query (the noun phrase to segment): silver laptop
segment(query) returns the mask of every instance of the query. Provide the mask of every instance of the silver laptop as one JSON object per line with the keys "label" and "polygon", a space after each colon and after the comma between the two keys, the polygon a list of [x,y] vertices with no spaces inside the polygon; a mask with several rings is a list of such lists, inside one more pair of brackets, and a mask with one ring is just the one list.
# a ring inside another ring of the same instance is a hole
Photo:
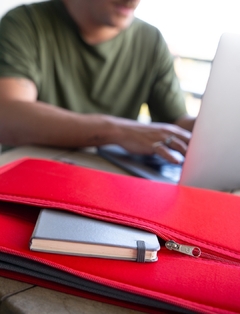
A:
{"label": "silver laptop", "polygon": [[180,180],[180,184],[217,190],[228,190],[240,188],[240,34],[222,34],[212,66],[208,82],[202,101],[200,112],[195,125],[190,143],[185,160]]}
{"label": "silver laptop", "polygon": [[200,111],[193,132],[185,160],[182,167],[170,164],[158,156],[143,156],[131,155],[119,147],[109,146],[99,148],[99,154],[105,158],[135,175],[144,178],[216,190],[228,190],[240,188],[240,34],[226,34],[221,36],[215,57],[212,66],[206,89],[203,97]]}

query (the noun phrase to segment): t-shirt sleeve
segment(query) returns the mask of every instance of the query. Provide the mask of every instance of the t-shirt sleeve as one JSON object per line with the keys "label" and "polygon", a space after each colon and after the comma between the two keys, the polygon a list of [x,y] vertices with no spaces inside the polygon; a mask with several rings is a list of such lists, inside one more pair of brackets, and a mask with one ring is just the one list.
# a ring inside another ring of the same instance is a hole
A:
{"label": "t-shirt sleeve", "polygon": [[165,41],[160,33],[158,33],[158,40],[156,46],[154,62],[155,71],[154,80],[151,89],[148,101],[149,110],[153,121],[169,122],[173,122],[177,119],[183,115],[187,113],[183,93],[180,87],[179,81],[176,75],[174,68],[173,57],[170,52]]}
{"label": "t-shirt sleeve", "polygon": [[38,67],[38,48],[37,37],[34,31],[34,26],[29,16],[25,6],[21,6],[8,12],[1,20],[0,25],[0,77],[23,77],[32,80],[38,87],[40,81]]}

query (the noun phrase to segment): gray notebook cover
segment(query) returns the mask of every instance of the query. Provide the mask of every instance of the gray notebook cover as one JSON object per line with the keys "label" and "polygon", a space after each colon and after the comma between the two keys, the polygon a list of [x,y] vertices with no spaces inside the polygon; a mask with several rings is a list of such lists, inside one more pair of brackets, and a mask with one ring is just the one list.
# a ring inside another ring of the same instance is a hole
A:
{"label": "gray notebook cover", "polygon": [[140,251],[140,255],[144,253],[145,257],[145,251],[157,252],[160,248],[160,246],[156,235],[139,229],[134,228],[111,223],[78,215],[62,211],[43,209],[40,213],[30,241],[30,248],[33,249],[31,245],[33,239],[44,239],[60,241],[66,241],[72,243],[85,243],[97,245],[109,246],[115,248],[115,247],[132,248]]}

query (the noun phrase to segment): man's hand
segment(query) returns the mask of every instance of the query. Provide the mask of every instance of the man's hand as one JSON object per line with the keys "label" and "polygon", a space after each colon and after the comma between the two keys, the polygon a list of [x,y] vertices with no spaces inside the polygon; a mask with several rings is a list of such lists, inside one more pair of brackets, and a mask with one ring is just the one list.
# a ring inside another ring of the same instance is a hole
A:
{"label": "man's hand", "polygon": [[149,154],[157,153],[171,162],[177,163],[179,161],[170,154],[169,148],[176,150],[185,155],[190,137],[191,133],[174,124],[156,123],[145,125],[133,120],[126,119],[99,114],[79,114],[41,102],[37,101],[37,89],[33,82],[26,79],[10,78],[2,78],[0,81],[0,143],[13,146],[34,144],[57,147],[72,148],[91,146],[100,146],[106,144],[118,144],[132,153]]}
{"label": "man's hand", "polygon": [[155,153],[160,155],[171,162],[178,163],[179,161],[171,154],[170,149],[176,150],[185,156],[190,138],[192,133],[178,126],[173,124],[159,123],[152,123],[148,125],[142,124],[135,121],[124,119],[111,117],[112,121],[119,129],[116,137],[115,142],[130,152],[138,154],[146,154],[150,155]]}

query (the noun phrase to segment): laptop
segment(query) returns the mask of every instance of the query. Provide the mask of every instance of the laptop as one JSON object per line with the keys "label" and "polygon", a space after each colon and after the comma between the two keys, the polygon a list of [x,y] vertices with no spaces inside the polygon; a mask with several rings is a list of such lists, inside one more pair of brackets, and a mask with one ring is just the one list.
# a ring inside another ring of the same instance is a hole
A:
{"label": "laptop", "polygon": [[[182,158],[182,165],[177,165],[171,164],[159,156],[146,156],[132,155],[120,147],[113,145],[106,145],[97,149],[100,155],[134,175],[144,178],[178,184],[216,190],[230,190],[240,188],[240,34],[234,34],[226,33],[221,36],[214,60],[212,66],[205,92],[203,96],[200,111],[195,124],[185,159],[179,154],[179,158]],[[173,155],[179,153],[172,151]]]}
{"label": "laptop", "polygon": [[[177,165],[169,163],[167,160],[157,155],[153,155],[149,156],[147,155],[143,155],[131,154],[121,147],[116,145],[105,145],[98,148],[98,154],[104,158],[135,176],[152,180],[158,181],[162,181],[175,184],[179,182],[182,169],[182,164]],[[179,160],[184,160],[184,157],[179,153],[173,150],[171,154],[175,154],[177,158],[182,158]]]}

